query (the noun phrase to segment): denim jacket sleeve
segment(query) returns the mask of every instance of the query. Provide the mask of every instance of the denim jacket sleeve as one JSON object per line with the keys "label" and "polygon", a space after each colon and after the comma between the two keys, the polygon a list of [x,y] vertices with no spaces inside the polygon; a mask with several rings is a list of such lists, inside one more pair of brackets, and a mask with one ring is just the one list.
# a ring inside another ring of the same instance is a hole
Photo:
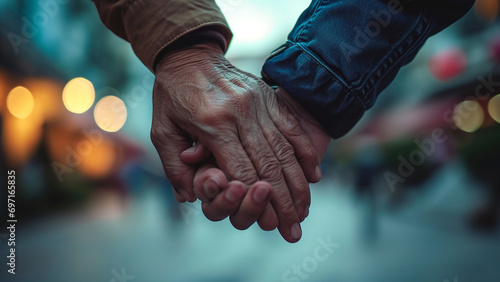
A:
{"label": "denim jacket sleeve", "polygon": [[310,6],[303,12],[284,45],[277,49],[264,64],[262,73],[264,78],[268,83],[281,86],[313,115],[333,138],[338,138],[350,131],[367,110],[373,106],[378,95],[395,77],[399,69],[413,59],[428,37],[440,31],[463,16],[471,7],[474,1],[468,0],[401,1],[397,0],[353,0],[349,1],[335,0],[313,0]]}

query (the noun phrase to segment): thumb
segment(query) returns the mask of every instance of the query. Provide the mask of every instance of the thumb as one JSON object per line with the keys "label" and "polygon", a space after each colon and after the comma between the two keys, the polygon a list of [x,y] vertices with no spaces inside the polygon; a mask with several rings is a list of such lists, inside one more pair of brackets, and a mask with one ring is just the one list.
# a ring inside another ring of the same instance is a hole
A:
{"label": "thumb", "polygon": [[196,199],[193,189],[193,179],[197,168],[189,164],[184,163],[180,158],[181,153],[192,146],[193,142],[184,132],[182,132],[167,119],[162,121],[161,123],[154,120],[151,130],[151,140],[158,153],[164,169],[164,171],[174,190],[174,194],[177,200],[181,202],[185,201],[194,202]]}
{"label": "thumb", "polygon": [[194,165],[199,164],[207,160],[210,155],[210,153],[208,149],[202,144],[198,141],[194,145],[183,151],[180,155],[180,160],[187,164]]}

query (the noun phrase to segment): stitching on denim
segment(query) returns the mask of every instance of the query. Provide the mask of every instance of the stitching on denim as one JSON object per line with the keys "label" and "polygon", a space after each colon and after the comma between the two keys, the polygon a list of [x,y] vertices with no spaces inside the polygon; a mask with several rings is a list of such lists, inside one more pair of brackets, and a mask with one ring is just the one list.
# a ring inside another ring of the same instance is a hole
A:
{"label": "stitching on denim", "polygon": [[362,106],[365,110],[367,109],[366,105],[362,99],[360,99],[359,94],[356,94],[357,91],[355,91],[344,83],[336,76],[334,71],[332,70],[325,64],[316,56],[315,57],[314,53],[305,46],[303,44],[299,43],[289,42],[292,44],[297,46],[304,53],[309,57],[310,57],[313,62],[326,71],[327,74],[334,80],[341,85],[341,87],[347,90],[346,93],[357,100]]}
{"label": "stitching on denim", "polygon": [[375,81],[379,80],[388,74],[388,71],[395,67],[399,63],[413,50],[418,47],[416,47],[421,41],[427,39],[424,35],[428,33],[431,25],[431,19],[429,18],[422,12],[412,31],[402,40],[398,47],[388,54],[385,57],[378,66],[377,66],[360,87],[360,93],[364,98],[373,91],[373,86],[375,85]]}
{"label": "stitching on denim", "polygon": [[313,10],[312,15],[298,32],[296,39],[297,42],[301,41],[305,41],[308,39],[303,38],[303,36],[309,29],[312,23],[321,10],[321,9],[323,6],[324,1],[322,0],[318,0],[317,4],[316,5]]}

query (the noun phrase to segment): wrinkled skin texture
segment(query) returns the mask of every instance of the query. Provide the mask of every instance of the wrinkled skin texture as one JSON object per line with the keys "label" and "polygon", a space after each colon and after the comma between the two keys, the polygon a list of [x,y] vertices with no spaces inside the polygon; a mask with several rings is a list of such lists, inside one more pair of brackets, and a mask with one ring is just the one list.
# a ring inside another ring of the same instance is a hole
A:
{"label": "wrinkled skin texture", "polygon": [[[224,57],[217,44],[207,43],[171,52],[159,60],[156,69],[156,78],[153,93],[153,122],[151,132],[151,139],[158,152],[166,174],[173,187],[176,199],[180,201],[195,201],[196,197],[193,182],[197,167],[181,161],[179,157],[182,152],[192,146],[193,142],[197,141],[204,145],[213,156],[214,164],[223,171],[226,179],[230,181],[238,181],[232,199],[237,201],[244,197],[247,188],[257,190],[259,184],[270,190],[264,201],[272,201],[265,208],[258,222],[265,229],[271,229],[277,224],[281,234],[288,242],[298,242],[297,231],[292,235],[291,228],[296,225],[304,218],[310,203],[310,195],[308,182],[317,182],[322,177],[315,172],[319,162],[318,154],[296,118],[285,104],[280,103],[270,88],[261,80],[232,66]],[[231,223],[238,229],[248,228],[248,218],[254,218],[243,211],[231,216]]]}
{"label": "wrinkled skin texture", "polygon": [[[207,148],[198,141],[194,146],[183,152],[180,156],[183,161],[190,164],[204,163],[196,173],[193,184],[196,196],[203,201],[202,205],[202,209],[207,218],[214,221],[221,220],[229,216],[232,222],[235,215],[242,212],[247,215],[244,219],[239,219],[247,226],[252,225],[259,217],[263,216],[267,202],[259,199],[263,199],[262,189],[271,189],[267,183],[261,181],[252,186],[244,197],[245,191],[238,181],[227,181],[222,171],[216,167],[216,164],[207,159],[210,154]],[[330,137],[323,129],[316,120],[295,101],[281,88],[276,93],[280,101],[285,104],[299,121],[301,126],[312,142],[320,157],[319,162],[325,154],[330,141]],[[273,222],[262,223],[261,219],[259,223],[262,229],[267,230],[274,229]],[[238,193],[238,200],[231,201],[226,195],[226,193]],[[307,208],[304,218],[309,214]],[[256,190],[258,185],[260,190]]]}

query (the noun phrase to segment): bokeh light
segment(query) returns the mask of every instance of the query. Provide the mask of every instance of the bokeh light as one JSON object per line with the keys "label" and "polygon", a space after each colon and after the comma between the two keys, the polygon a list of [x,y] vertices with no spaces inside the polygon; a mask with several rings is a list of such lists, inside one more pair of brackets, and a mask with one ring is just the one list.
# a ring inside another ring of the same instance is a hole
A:
{"label": "bokeh light", "polygon": [[51,158],[55,161],[61,163],[67,163],[66,158],[68,155],[67,147],[73,144],[74,135],[73,131],[76,129],[70,124],[64,124],[63,122],[59,122],[54,126],[48,127],[46,133],[47,143],[47,147]]}
{"label": "bokeh light", "polygon": [[100,178],[109,175],[109,174],[115,166],[116,160],[116,148],[112,142],[103,137],[102,142],[94,143],[90,142],[87,138],[80,140],[75,146],[75,150],[82,158],[81,164],[77,167],[80,171],[89,177],[94,178]]}
{"label": "bokeh light", "polygon": [[24,119],[28,117],[32,113],[34,106],[34,101],[32,93],[26,88],[21,86],[18,86],[11,90],[7,97],[7,107],[10,113],[14,116],[20,119]]}
{"label": "bokeh light", "polygon": [[445,51],[434,54],[430,59],[428,65],[429,70],[432,76],[441,81],[446,81],[458,76],[463,73],[467,66],[467,59],[466,55],[463,51],[459,49],[454,48]]}
{"label": "bokeh light", "polygon": [[60,176],[64,178],[66,173],[71,174],[76,169],[86,176],[95,179],[109,176],[113,169],[117,167],[117,146],[113,141],[106,137],[104,133],[97,129],[90,129],[78,130],[69,123],[59,123],[55,126],[48,128],[47,133],[47,145],[51,158],[57,163]]}
{"label": "bokeh light", "polygon": [[31,90],[35,102],[35,106],[34,110],[35,114],[39,116],[44,121],[51,121],[55,120],[60,117],[64,112],[64,107],[62,102],[60,98],[60,94],[64,87],[59,83],[49,79],[41,78],[31,78],[26,80],[24,84]]}
{"label": "bokeh light", "polygon": [[96,123],[102,130],[110,132],[115,132],[122,128],[126,121],[127,117],[127,110],[125,105],[123,101],[119,98],[115,96],[106,96],[101,99],[96,105],[94,111],[94,118]]}
{"label": "bokeh light", "polygon": [[20,119],[10,115],[6,115],[3,125],[4,126],[2,136],[4,148],[4,152],[9,163],[14,167],[20,167],[28,161],[39,144],[42,134],[42,127],[38,116],[32,115],[24,119]]}
{"label": "bokeh light", "polygon": [[8,91],[7,86],[7,81],[6,73],[0,70],[0,113],[2,113],[5,107],[7,91]]}
{"label": "bokeh light", "polygon": [[490,115],[496,122],[500,123],[500,94],[498,94],[489,101],[488,107],[488,111]]}
{"label": "bokeh light", "polygon": [[476,0],[475,3],[475,10],[478,15],[482,18],[488,21],[493,21],[497,18],[499,11],[499,1],[497,0]]}
{"label": "bokeh light", "polygon": [[460,103],[455,107],[454,112],[454,122],[457,127],[465,132],[472,133],[479,129],[483,123],[484,119],[484,113],[482,109],[480,104],[475,101],[468,100]]}
{"label": "bokeh light", "polygon": [[69,81],[64,88],[62,97],[64,105],[69,111],[78,114],[86,112],[90,108],[94,102],[95,98],[95,90],[93,85],[90,81],[86,79],[81,77],[77,77]]}

